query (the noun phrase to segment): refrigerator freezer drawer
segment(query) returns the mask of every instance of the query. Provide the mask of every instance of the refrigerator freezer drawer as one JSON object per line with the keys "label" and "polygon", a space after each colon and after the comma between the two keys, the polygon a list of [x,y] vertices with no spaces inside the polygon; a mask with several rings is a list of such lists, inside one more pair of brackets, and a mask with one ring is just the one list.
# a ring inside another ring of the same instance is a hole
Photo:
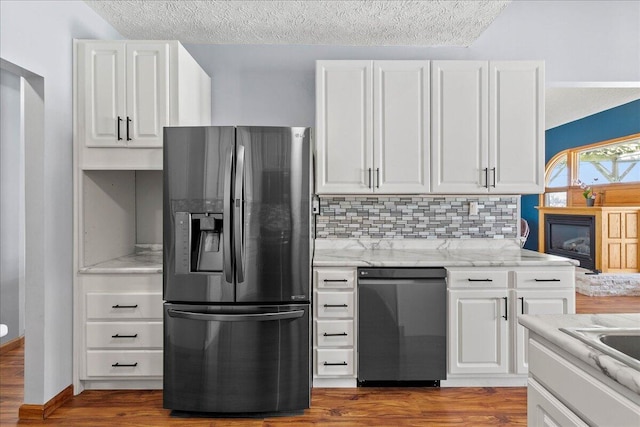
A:
{"label": "refrigerator freezer drawer", "polygon": [[353,376],[355,372],[354,365],[354,354],[353,349],[318,349],[316,352],[316,374],[319,376],[339,376],[343,375],[348,376]]}
{"label": "refrigerator freezer drawer", "polygon": [[303,410],[310,406],[310,325],[309,304],[270,306],[192,306],[166,303],[165,307],[164,328],[164,407],[182,411],[233,413],[248,413]]}
{"label": "refrigerator freezer drawer", "polygon": [[162,319],[162,306],[163,302],[161,293],[87,293],[87,319]]}
{"label": "refrigerator freezer drawer", "polygon": [[87,377],[128,377],[151,376],[160,377],[163,373],[163,354],[162,350],[146,350],[120,351],[102,350],[98,351],[90,350],[87,353]]}
{"label": "refrigerator freezer drawer", "polygon": [[163,345],[163,324],[159,321],[154,322],[87,322],[86,329],[86,346],[89,348],[156,348],[161,349]]}

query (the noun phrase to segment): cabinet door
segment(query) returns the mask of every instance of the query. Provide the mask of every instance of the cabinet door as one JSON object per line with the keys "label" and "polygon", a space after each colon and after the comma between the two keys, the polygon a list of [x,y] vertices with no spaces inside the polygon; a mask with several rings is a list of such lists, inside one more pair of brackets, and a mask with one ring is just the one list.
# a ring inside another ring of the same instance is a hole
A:
{"label": "cabinet door", "polygon": [[561,290],[548,290],[548,288],[543,290],[523,290],[513,291],[515,298],[515,310],[516,316],[514,316],[515,328],[515,340],[516,344],[515,353],[515,369],[518,374],[528,374],[528,330],[517,322],[517,317],[524,314],[531,315],[560,314],[575,313],[575,293],[573,289]]}
{"label": "cabinet door", "polygon": [[493,191],[504,193],[540,193],[544,191],[544,72],[543,63],[539,61],[498,61],[490,63],[490,130],[489,159],[490,179],[489,188]]}
{"label": "cabinet door", "polygon": [[79,45],[78,78],[79,122],[81,132],[84,136],[84,143],[91,147],[122,147],[126,145],[125,134],[125,122],[126,118],[125,101],[125,45],[121,42],[84,42]]}
{"label": "cabinet door", "polygon": [[507,373],[509,368],[508,357],[508,332],[509,328],[507,298],[507,290],[478,290],[470,291],[462,290],[458,291],[450,290],[449,295],[449,374],[460,374]]}
{"label": "cabinet door", "polygon": [[429,153],[430,149],[429,134],[429,89],[430,85],[429,74],[429,61],[374,61],[374,149],[375,179],[374,191],[378,192],[398,194],[407,193],[429,193]]}
{"label": "cabinet door", "polygon": [[163,127],[169,125],[169,78],[169,45],[165,43],[127,43],[126,47],[127,97],[127,112],[125,129],[129,147],[162,147]]}
{"label": "cabinet door", "polygon": [[373,157],[372,62],[368,61],[317,61],[316,72],[316,162],[316,188],[318,194],[343,193],[370,193],[373,189]]}
{"label": "cabinet door", "polygon": [[431,182],[432,191],[436,193],[488,193],[487,171],[488,139],[488,63],[484,61],[432,61],[432,93],[431,116],[432,137]]}

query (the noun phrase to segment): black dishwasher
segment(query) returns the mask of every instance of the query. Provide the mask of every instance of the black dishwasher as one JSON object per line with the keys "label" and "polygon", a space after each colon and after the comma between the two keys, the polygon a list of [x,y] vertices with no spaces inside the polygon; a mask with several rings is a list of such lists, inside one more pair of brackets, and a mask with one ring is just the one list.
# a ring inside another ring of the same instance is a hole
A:
{"label": "black dishwasher", "polygon": [[359,386],[410,385],[439,386],[440,380],[446,379],[447,348],[446,325],[447,314],[446,293],[446,270],[442,268],[358,268],[358,382]]}

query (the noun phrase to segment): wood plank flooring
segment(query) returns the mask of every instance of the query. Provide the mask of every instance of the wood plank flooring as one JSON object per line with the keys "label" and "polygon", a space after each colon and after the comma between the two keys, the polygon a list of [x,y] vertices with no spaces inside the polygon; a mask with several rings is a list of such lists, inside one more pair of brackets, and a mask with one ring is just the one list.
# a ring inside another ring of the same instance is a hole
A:
{"label": "wood plank flooring", "polygon": [[[526,425],[526,388],[399,388],[313,389],[311,409],[298,416],[274,417],[263,419],[245,419],[181,418],[171,417],[168,410],[162,409],[162,391],[85,391],[57,410],[46,421],[23,421],[18,424],[18,409],[23,400],[24,350],[23,345],[0,356],[0,426],[7,427],[21,425],[49,425],[86,427],[127,426],[135,427],[152,426],[218,427],[325,426],[351,427],[368,426],[511,426]],[[640,312],[640,297],[592,297],[576,294],[576,312],[581,313],[609,313]]]}

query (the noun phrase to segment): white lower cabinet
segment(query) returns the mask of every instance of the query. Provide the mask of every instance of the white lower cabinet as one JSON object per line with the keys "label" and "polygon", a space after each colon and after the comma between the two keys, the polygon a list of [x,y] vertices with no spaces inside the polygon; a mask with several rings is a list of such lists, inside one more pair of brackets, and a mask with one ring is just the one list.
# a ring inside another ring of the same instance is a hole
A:
{"label": "white lower cabinet", "polygon": [[528,426],[601,426],[636,427],[640,425],[640,396],[622,386],[607,375],[577,359],[533,333],[529,342],[530,358],[530,366],[528,386]]}
{"label": "white lower cabinet", "polygon": [[314,360],[313,379],[313,387],[355,387],[357,378],[356,357],[357,353],[356,292],[356,268],[314,268],[313,277],[314,294],[313,303],[314,308],[313,349]]}
{"label": "white lower cabinet", "polygon": [[586,427],[587,425],[541,385],[533,379],[529,378],[527,386],[527,425],[530,427]]}
{"label": "white lower cabinet", "polygon": [[538,267],[534,268],[506,267],[499,268],[493,267],[462,267],[448,268],[448,380],[451,385],[490,385],[484,380],[491,380],[491,385],[525,385],[528,364],[527,343],[528,335],[527,330],[518,324],[518,316],[524,314],[560,314],[575,313],[575,293],[574,266],[561,267]]}
{"label": "white lower cabinet", "polygon": [[503,290],[449,290],[450,341],[449,350],[449,372],[453,374],[468,373],[507,373],[509,368],[508,359],[508,337],[509,327],[507,319],[507,289]]}
{"label": "white lower cabinet", "polygon": [[79,388],[93,389],[144,388],[161,388],[163,371],[163,325],[162,274],[82,274],[77,277],[82,285],[78,300],[78,333],[76,337]]}

